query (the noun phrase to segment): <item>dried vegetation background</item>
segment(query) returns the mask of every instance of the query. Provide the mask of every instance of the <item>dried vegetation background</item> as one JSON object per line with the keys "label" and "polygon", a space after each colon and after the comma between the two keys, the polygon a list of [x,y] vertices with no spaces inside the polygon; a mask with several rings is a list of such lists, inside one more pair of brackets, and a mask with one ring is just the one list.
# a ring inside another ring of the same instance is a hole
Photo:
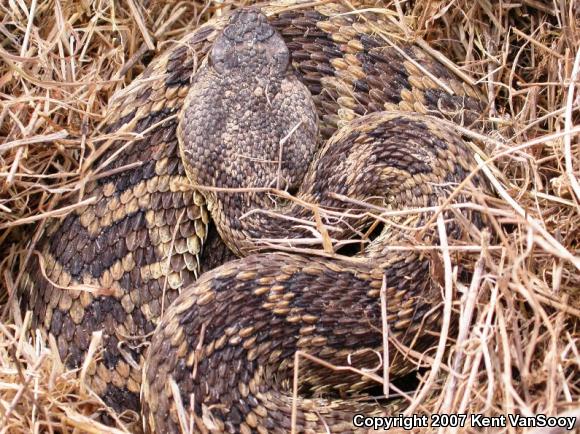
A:
{"label": "dried vegetation background", "polygon": [[[437,363],[427,359],[435,375],[426,372],[417,392],[435,399],[411,407],[434,412],[532,415],[538,413],[580,415],[580,185],[580,112],[580,32],[578,28],[580,6],[569,0],[396,0],[372,5],[394,11],[404,33],[419,44],[432,47],[435,54],[448,58],[457,72],[483,89],[490,101],[489,113],[496,130],[483,141],[490,160],[482,169],[498,193],[492,223],[502,236],[477,248],[474,278],[469,288],[454,282],[456,307],[460,314],[460,335],[448,337],[453,350]],[[82,200],[83,185],[92,178],[89,161],[101,138],[91,135],[103,118],[111,95],[136,77],[155,53],[208,19],[232,7],[231,2],[153,2],[89,0],[1,0],[0,5],[0,301],[0,432],[112,432],[90,417],[103,405],[60,361],[52,343],[32,342],[29,317],[21,318],[13,299],[23,265],[31,253],[30,240],[37,240],[47,219],[67,212],[58,204],[64,199]],[[114,432],[124,432],[132,427],[119,420]]]}

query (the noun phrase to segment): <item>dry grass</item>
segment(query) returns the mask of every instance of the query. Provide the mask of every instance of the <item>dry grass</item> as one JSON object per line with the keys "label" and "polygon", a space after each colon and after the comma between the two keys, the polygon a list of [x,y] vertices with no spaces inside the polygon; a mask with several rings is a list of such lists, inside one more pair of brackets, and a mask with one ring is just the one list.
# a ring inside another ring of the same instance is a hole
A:
{"label": "dry grass", "polygon": [[[453,0],[394,0],[381,5],[394,11],[404,32],[435,55],[444,55],[458,74],[484,88],[490,102],[489,115],[497,129],[484,140],[488,163],[481,162],[481,170],[499,194],[489,218],[499,239],[473,247],[474,274],[469,289],[457,281],[448,262],[454,250],[443,245],[441,251],[446,290],[452,289],[460,312],[460,327],[451,353],[434,352],[427,360],[431,367],[416,395],[436,397],[427,403],[415,400],[407,413],[421,405],[434,412],[500,414],[571,413],[580,419],[580,230],[580,144],[580,89],[577,84],[580,74],[580,6],[569,0]],[[0,258],[2,318],[0,325],[0,431],[5,432],[111,432],[90,417],[103,404],[61,365],[54,343],[33,344],[29,337],[30,317],[21,318],[10,297],[19,283],[21,267],[31,250],[27,240],[36,240],[47,217],[61,214],[57,204],[64,198],[78,195],[89,177],[88,159],[99,142],[90,134],[103,118],[111,94],[127,85],[142,69],[152,47],[160,49],[218,12],[221,2],[208,4],[174,1],[152,3],[147,11],[136,1],[117,2],[54,0],[24,2],[13,0],[0,2]],[[126,430],[118,420],[118,433]]]}

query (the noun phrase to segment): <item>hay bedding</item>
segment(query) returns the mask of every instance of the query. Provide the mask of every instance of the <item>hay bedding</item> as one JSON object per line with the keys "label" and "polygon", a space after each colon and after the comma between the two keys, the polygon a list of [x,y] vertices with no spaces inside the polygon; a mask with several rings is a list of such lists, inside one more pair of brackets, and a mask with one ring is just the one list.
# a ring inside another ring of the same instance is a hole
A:
{"label": "hay bedding", "polygon": [[[421,374],[421,382],[412,396],[439,398],[427,405],[416,398],[409,409],[440,413],[523,414],[570,414],[580,418],[580,230],[580,148],[579,143],[580,5],[574,1],[396,0],[375,6],[390,10],[411,39],[432,48],[432,54],[450,59],[457,71],[483,87],[490,101],[489,114],[497,130],[484,140],[486,157],[494,159],[483,170],[499,194],[490,211],[492,230],[500,234],[498,240],[473,247],[474,276],[469,289],[458,283],[451,272],[445,277],[453,282],[455,306],[461,312],[459,335],[446,337],[454,347],[443,358],[431,351],[418,362],[430,368]],[[84,184],[93,176],[87,163],[102,139],[91,135],[105,114],[108,99],[137,75],[155,52],[218,13],[231,7],[231,3],[151,2],[145,7],[134,0],[120,2],[53,0],[40,1],[4,0],[0,5],[0,298],[3,310],[0,325],[0,432],[125,432],[133,429],[136,415],[111,415],[117,423],[113,429],[99,424],[93,415],[106,410],[98,398],[78,378],[78,373],[67,371],[58,358],[54,343],[31,339],[30,316],[21,317],[12,299],[24,262],[28,258],[47,218],[66,214],[58,202],[70,196],[82,202]],[[99,355],[96,345],[86,362]],[[489,428],[489,432],[516,431],[508,429]]]}

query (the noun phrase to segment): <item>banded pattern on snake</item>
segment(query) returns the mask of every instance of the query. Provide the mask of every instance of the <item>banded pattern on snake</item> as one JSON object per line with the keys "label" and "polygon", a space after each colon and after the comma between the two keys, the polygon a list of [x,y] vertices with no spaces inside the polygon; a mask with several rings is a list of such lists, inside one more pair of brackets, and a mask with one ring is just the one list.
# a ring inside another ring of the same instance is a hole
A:
{"label": "banded pattern on snake", "polygon": [[[173,384],[178,386],[182,406],[190,408],[199,431],[256,432],[286,431],[290,425],[290,391],[294,352],[301,350],[342,366],[352,353],[357,367],[376,366],[375,350],[382,345],[379,293],[387,281],[387,314],[392,336],[421,352],[430,345],[439,325],[439,284],[433,277],[433,258],[416,252],[392,253],[388,245],[412,244],[413,231],[400,228],[425,224],[423,216],[387,223],[354,258],[328,254],[255,253],[272,247],[272,241],[312,242],[312,230],[325,230],[333,240],[349,240],[369,231],[375,221],[343,197],[390,209],[438,205],[474,167],[469,149],[461,135],[440,116],[469,126],[477,122],[485,105],[480,94],[414,45],[392,44],[383,29],[391,27],[382,16],[371,11],[352,13],[344,5],[330,4],[291,8],[272,5],[261,8],[269,20],[253,8],[207,24],[154,60],[140,78],[112,101],[104,133],[138,133],[129,140],[117,139],[101,151],[94,165],[119,170],[117,174],[91,183],[86,192],[97,200],[50,226],[28,271],[22,290],[23,305],[33,310],[36,327],[55,336],[61,356],[71,368],[82,363],[93,331],[104,329],[102,359],[90,367],[88,384],[116,410],[140,408],[139,392],[147,338],[155,330],[144,373],[143,410],[147,428],[158,433],[180,431]],[[297,422],[300,431],[319,430],[326,425],[334,432],[350,431],[353,411],[379,412],[381,407],[342,399],[365,391],[369,384],[356,374],[332,373],[310,362],[302,365],[301,391],[312,397],[300,401]],[[398,374],[410,369],[401,353],[393,351],[390,370]],[[225,246],[244,258],[227,263],[197,278],[200,270],[232,259]],[[285,201],[270,194],[274,187],[295,193],[295,199]],[[447,226],[450,235],[461,237],[460,227],[451,220]],[[479,217],[465,211],[462,217],[480,225]],[[61,289],[86,284],[98,290]],[[473,188],[485,187],[476,175],[472,181]]]}

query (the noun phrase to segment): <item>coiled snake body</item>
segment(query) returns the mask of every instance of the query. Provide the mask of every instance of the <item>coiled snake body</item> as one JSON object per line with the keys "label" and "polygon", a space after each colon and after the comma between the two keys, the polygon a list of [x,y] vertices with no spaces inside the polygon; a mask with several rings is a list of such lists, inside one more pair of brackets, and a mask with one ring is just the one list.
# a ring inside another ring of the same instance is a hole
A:
{"label": "coiled snake body", "polygon": [[[360,202],[389,209],[433,206],[449,195],[474,167],[467,146],[455,129],[432,115],[472,125],[484,107],[481,96],[416,47],[391,44],[381,31],[388,26],[382,16],[369,12],[352,13],[335,4],[313,8],[263,7],[268,18],[251,8],[204,26],[152,62],[142,76],[112,102],[104,132],[135,132],[140,137],[127,141],[120,138],[102,149],[95,166],[118,170],[90,184],[86,192],[97,200],[49,227],[23,283],[23,304],[33,310],[35,325],[55,337],[61,357],[70,366],[81,366],[94,330],[103,330],[103,356],[88,370],[88,384],[116,410],[140,408],[141,367],[145,360],[144,344],[157,325],[145,365],[141,400],[146,429],[156,432],[178,432],[185,422],[177,407],[188,409],[196,431],[281,432],[289,430],[294,355],[298,349],[334,364],[369,368],[377,365],[377,350],[382,347],[380,291],[386,289],[389,335],[420,352],[430,346],[439,325],[440,290],[430,257],[415,251],[390,252],[388,245],[411,245],[411,234],[401,226],[416,227],[425,223],[425,217],[399,218],[375,232],[352,259],[328,252],[328,240],[349,240],[369,231],[374,222]],[[355,403],[346,398],[369,387],[357,373],[332,372],[312,362],[301,363],[299,403],[295,422],[300,431],[353,431],[352,416],[356,412],[381,413],[379,405]],[[322,232],[327,253],[258,252],[276,243],[286,248],[307,246],[320,240],[311,234]],[[218,236],[206,241],[211,217],[224,243],[242,259],[231,261],[202,275],[196,282],[197,273],[232,258]],[[401,353],[392,350],[390,370],[396,374],[410,369]],[[459,226],[451,220],[446,227],[451,236],[461,236]],[[295,199],[274,194],[274,189],[295,193]],[[478,217],[466,212],[462,215],[478,224]],[[94,291],[69,288],[89,285]],[[476,176],[471,186],[482,186]]]}

